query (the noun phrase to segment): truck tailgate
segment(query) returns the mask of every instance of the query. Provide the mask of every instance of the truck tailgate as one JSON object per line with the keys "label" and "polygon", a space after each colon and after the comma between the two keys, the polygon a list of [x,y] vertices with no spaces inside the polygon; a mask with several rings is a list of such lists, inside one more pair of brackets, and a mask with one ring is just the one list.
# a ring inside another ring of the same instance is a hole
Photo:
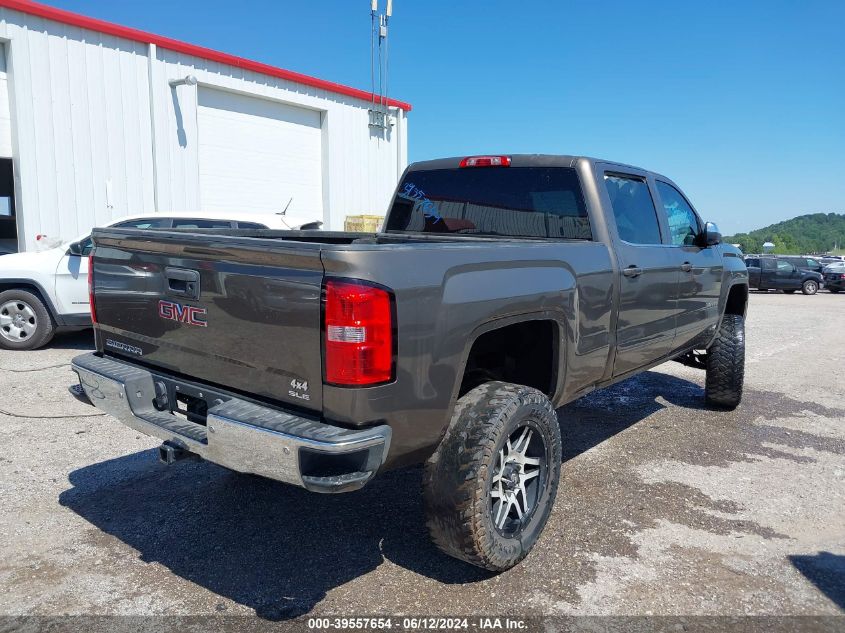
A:
{"label": "truck tailgate", "polygon": [[95,230],[94,284],[99,350],[194,379],[262,397],[292,403],[304,408],[320,410],[322,394],[321,331],[321,287],[323,276],[319,245],[260,239],[239,240],[234,237],[120,229]]}

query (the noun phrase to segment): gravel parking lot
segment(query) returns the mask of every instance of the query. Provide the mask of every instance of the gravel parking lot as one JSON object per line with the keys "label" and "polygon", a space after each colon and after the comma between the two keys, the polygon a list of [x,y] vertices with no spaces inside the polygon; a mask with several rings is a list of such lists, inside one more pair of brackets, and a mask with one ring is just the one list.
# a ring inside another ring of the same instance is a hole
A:
{"label": "gravel parking lot", "polygon": [[429,542],[423,525],[419,469],[388,473],[359,493],[322,497],[201,462],[184,462],[168,467],[158,464],[155,443],[70,397],[66,390],[74,378],[67,361],[91,345],[90,332],[59,337],[48,349],[27,353],[0,353],[0,614],[248,614],[275,621],[305,614],[587,614],[828,615],[845,613],[845,350],[845,298],[822,292],[815,296],[752,293],[748,318],[746,392],[741,408],[727,414],[703,409],[703,373],[672,362],[559,410],[564,440],[563,478],[555,509],[537,549],[516,569],[495,577],[443,556]]}

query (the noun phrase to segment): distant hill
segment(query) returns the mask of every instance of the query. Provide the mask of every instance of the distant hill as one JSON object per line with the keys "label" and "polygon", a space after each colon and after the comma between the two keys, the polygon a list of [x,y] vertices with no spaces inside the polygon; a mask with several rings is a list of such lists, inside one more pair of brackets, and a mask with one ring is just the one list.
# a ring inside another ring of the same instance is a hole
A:
{"label": "distant hill", "polygon": [[725,243],[740,244],[744,253],[762,253],[763,243],[769,241],[775,244],[774,252],[782,254],[830,253],[837,246],[840,250],[845,248],[845,214],[828,213],[830,214],[819,213],[800,216],[749,232],[724,237]]}

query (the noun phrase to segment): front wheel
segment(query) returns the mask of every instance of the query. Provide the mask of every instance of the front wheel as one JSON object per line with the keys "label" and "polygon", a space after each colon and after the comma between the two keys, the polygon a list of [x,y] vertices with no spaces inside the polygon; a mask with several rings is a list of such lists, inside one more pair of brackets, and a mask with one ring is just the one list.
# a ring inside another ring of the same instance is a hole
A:
{"label": "front wheel", "polygon": [[709,405],[721,408],[733,409],[741,402],[744,380],[745,342],[744,317],[740,315],[724,314],[715,339],[707,351],[705,398]]}
{"label": "front wheel", "polygon": [[808,295],[812,295],[816,294],[819,288],[818,282],[811,280],[806,280],[802,286],[802,290],[803,294]]}
{"label": "front wheel", "polygon": [[31,350],[43,346],[53,338],[54,326],[51,316],[44,304],[39,297],[25,290],[12,289],[0,293],[0,347],[11,350]]}
{"label": "front wheel", "polygon": [[447,554],[488,570],[500,572],[513,567],[529,553],[544,529],[557,492],[561,460],[561,436],[556,414],[550,401],[544,394],[530,387],[495,381],[491,381],[474,388],[457,401],[449,428],[437,449],[425,465],[423,490],[428,530],[435,544]]}

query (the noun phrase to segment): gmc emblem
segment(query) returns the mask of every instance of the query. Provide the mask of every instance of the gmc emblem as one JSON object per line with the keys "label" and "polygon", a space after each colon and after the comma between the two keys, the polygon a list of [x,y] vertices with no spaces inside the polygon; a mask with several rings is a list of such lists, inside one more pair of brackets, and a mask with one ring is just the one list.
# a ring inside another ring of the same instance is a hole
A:
{"label": "gmc emblem", "polygon": [[167,320],[175,321],[198,327],[207,327],[206,314],[207,316],[207,309],[184,305],[169,301],[159,300],[158,311],[160,317]]}

